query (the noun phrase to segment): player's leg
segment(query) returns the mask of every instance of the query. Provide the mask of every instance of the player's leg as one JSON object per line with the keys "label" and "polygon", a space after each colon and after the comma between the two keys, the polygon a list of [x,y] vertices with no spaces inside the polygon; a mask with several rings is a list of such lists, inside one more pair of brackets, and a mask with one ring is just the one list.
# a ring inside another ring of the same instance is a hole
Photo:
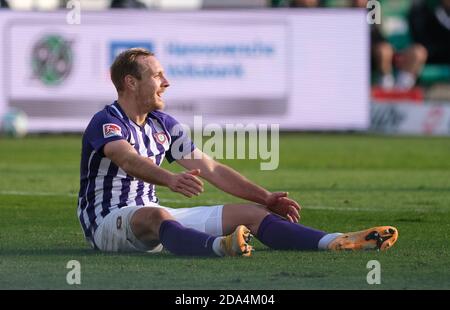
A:
{"label": "player's leg", "polygon": [[273,215],[268,215],[259,226],[257,237],[265,244],[275,249],[310,250],[385,250],[391,247],[397,240],[398,236],[398,232],[396,228],[389,226],[383,226],[375,227],[361,231],[342,234],[343,233],[328,233],[305,226],[289,222]]}
{"label": "player's leg", "polygon": [[247,244],[250,233],[248,229],[242,225],[236,228],[234,232],[224,237],[211,234],[206,232],[198,227],[190,227],[181,222],[169,212],[183,212],[183,209],[173,209],[161,207],[143,207],[136,211],[131,219],[132,234],[141,242],[149,246],[153,246],[156,242],[160,242],[167,250],[176,255],[203,256],[250,256],[251,247]]}
{"label": "player's leg", "polygon": [[222,219],[223,221],[223,232],[226,233],[233,229],[237,224],[244,224],[249,227],[252,233],[263,243],[271,248],[286,250],[348,250],[371,249],[379,249],[384,250],[392,246],[396,241],[398,237],[398,232],[394,227],[386,226],[376,227],[359,232],[343,234],[339,233],[328,233],[302,225],[290,222],[276,215],[272,214],[262,206],[254,205],[248,205],[230,204],[224,206]]}
{"label": "player's leg", "polygon": [[138,207],[122,207],[124,208],[117,209],[108,214],[99,224],[94,235],[94,242],[98,249],[109,252],[121,252],[144,251],[159,252],[162,248],[159,241],[155,240],[152,243],[150,239],[148,239],[141,241],[137,239],[131,227],[131,220],[133,216],[140,208]]}
{"label": "player's leg", "polygon": [[291,223],[284,219],[271,213],[264,207],[259,205],[245,204],[228,204],[224,205],[222,218],[223,224],[223,232],[226,233],[233,230],[237,225],[242,224],[248,227],[251,231],[259,240],[270,248],[284,250],[292,249],[299,250],[317,250],[319,242],[327,233],[322,231],[311,228],[303,225]]}
{"label": "player's leg", "polygon": [[159,242],[170,252],[176,255],[203,256],[215,256],[216,254],[213,249],[213,244],[216,237],[182,225],[164,208],[160,207],[142,207],[136,211],[131,219],[131,228],[135,237],[146,245],[151,246]]}
{"label": "player's leg", "polygon": [[124,207],[114,211],[107,215],[99,225],[94,235],[95,244],[100,250],[110,252],[127,252],[132,251],[155,252],[161,251],[163,246],[171,252],[178,255],[214,256],[215,253],[212,248],[215,237],[195,230],[184,227],[173,218],[164,208],[155,206],[156,207]]}
{"label": "player's leg", "polygon": [[216,254],[220,256],[251,256],[251,251],[252,247],[248,244],[250,240],[250,231],[245,225],[237,225],[233,227],[233,229],[223,233],[222,226],[222,215],[223,205],[217,205],[215,206],[203,206],[188,208],[176,208],[178,209],[166,208],[166,209],[179,223],[188,228],[214,236],[217,236],[213,243],[213,249]]}

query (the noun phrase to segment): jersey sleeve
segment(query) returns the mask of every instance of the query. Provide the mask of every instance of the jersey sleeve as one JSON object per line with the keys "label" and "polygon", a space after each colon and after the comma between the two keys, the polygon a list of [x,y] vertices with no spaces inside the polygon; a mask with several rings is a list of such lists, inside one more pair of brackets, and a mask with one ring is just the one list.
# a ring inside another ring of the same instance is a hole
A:
{"label": "jersey sleeve", "polygon": [[186,155],[192,152],[195,148],[194,144],[190,138],[188,128],[185,127],[174,118],[168,114],[164,114],[162,118],[167,131],[170,134],[171,140],[169,148],[165,153],[165,155],[169,163],[182,158]]}
{"label": "jersey sleeve", "polygon": [[117,118],[103,111],[96,114],[91,121],[86,129],[84,135],[87,140],[96,151],[103,155],[103,147],[109,142],[125,139],[126,140],[129,134],[128,130],[124,124]]}

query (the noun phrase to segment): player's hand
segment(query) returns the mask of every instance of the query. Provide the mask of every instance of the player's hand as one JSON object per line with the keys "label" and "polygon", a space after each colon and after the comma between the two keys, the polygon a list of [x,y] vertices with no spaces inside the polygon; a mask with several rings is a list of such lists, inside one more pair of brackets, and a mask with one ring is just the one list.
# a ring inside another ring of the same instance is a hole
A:
{"label": "player's hand", "polygon": [[285,192],[274,192],[267,198],[266,203],[267,208],[271,211],[285,218],[293,223],[297,223],[300,218],[299,212],[301,208],[299,204],[294,200],[287,197],[289,193]]}
{"label": "player's hand", "polygon": [[203,182],[197,177],[200,173],[200,169],[194,169],[192,170],[177,174],[174,174],[169,182],[168,186],[172,191],[180,193],[188,197],[198,196],[199,194],[203,192]]}

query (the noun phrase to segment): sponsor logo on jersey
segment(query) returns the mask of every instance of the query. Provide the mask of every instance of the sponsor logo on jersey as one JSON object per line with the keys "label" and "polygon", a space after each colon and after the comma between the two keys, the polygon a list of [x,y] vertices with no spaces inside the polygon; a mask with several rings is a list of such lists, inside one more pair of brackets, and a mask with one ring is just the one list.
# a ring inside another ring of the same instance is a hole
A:
{"label": "sponsor logo on jersey", "polygon": [[116,124],[110,123],[103,125],[103,132],[104,138],[108,138],[116,136],[122,136],[121,129],[121,127]]}

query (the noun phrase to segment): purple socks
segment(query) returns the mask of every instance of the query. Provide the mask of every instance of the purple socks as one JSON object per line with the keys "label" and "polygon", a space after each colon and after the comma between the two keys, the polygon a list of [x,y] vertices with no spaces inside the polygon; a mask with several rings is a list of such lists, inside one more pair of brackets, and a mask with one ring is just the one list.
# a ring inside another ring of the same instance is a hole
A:
{"label": "purple socks", "polygon": [[[316,230],[299,224],[291,223],[273,214],[269,214],[264,218],[259,227],[257,237],[262,243],[271,248],[282,250],[318,250],[319,240],[328,233],[322,231]],[[160,241],[167,250],[176,255],[191,256],[217,256],[212,248],[214,240],[218,238],[190,228],[186,228],[176,221],[172,220],[164,220],[160,226],[159,237]]]}
{"label": "purple socks", "polygon": [[260,241],[272,249],[287,250],[317,250],[319,241],[319,240],[328,233],[317,230],[298,224],[289,222],[279,217],[272,214],[269,214],[264,218],[259,227],[257,237]]}
{"label": "purple socks", "polygon": [[172,220],[166,220],[161,223],[159,234],[159,238],[162,244],[167,250],[176,255],[191,256],[216,256],[212,248],[212,245],[216,237],[207,234],[190,228],[186,228],[176,221]]}

